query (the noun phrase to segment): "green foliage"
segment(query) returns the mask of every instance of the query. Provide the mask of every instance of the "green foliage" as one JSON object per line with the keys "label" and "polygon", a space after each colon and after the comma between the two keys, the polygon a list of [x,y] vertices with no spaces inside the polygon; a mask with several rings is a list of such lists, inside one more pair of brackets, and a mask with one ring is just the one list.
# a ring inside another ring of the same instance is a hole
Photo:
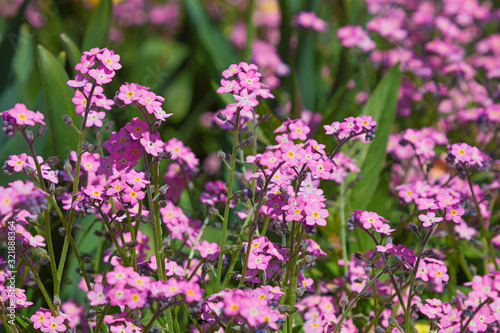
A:
{"label": "green foliage", "polygon": [[94,47],[105,47],[107,42],[112,19],[112,0],[101,0],[98,6],[94,10],[91,16],[82,45],[82,50],[87,51]]}
{"label": "green foliage", "polygon": [[78,135],[74,130],[63,121],[62,116],[66,114],[75,119],[80,119],[76,116],[75,107],[71,100],[74,94],[72,89],[65,83],[70,79],[58,59],[42,46],[38,44],[37,51],[38,64],[42,80],[43,88],[47,107],[46,122],[50,129],[49,134],[52,138],[53,154],[57,154],[64,158],[68,158],[70,151],[75,149],[78,142]]}

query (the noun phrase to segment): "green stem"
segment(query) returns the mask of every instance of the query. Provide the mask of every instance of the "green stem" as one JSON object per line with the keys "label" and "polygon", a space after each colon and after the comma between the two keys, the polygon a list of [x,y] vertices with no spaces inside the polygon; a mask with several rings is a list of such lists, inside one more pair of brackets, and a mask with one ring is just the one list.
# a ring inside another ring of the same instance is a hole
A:
{"label": "green stem", "polygon": [[347,227],[346,225],[345,210],[345,185],[343,179],[340,184],[340,220],[341,226],[340,230],[341,236],[341,244],[342,256],[343,260],[344,274],[348,274],[348,264],[347,241],[346,231]]}
{"label": "green stem", "polygon": [[[355,297],[349,304],[346,309],[343,309],[342,315],[337,324],[333,332],[334,333],[338,333],[341,328],[343,322],[346,318],[348,314],[352,309],[355,304],[362,296],[380,277],[382,274],[386,273],[386,269],[385,269],[380,272],[372,279],[368,282],[361,292],[358,293]],[[390,266],[386,266],[387,269],[390,269]],[[404,331],[407,332],[412,332],[410,331]]]}
{"label": "green stem", "polygon": [[20,249],[16,249],[18,250],[17,252],[25,263],[28,268],[32,273],[32,275],[47,303],[51,311],[53,316],[57,316],[57,311],[53,303],[53,302],[44,286],[39,277],[38,274],[33,266],[29,260]]}
{"label": "green stem", "polygon": [[486,241],[490,259],[491,259],[496,271],[500,271],[500,267],[496,260],[492,243],[487,230],[484,219],[480,211],[479,203],[478,203],[472,184],[471,177],[467,170],[465,165],[462,163],[463,168],[464,168],[467,179],[473,200],[475,204],[476,209],[480,222],[482,234]]}
{"label": "green stem", "polygon": [[417,258],[417,260],[415,264],[411,275],[410,280],[408,295],[408,300],[406,308],[405,319],[405,332],[413,332],[413,327],[411,321],[411,314],[412,312],[411,307],[411,303],[414,295],[413,292],[416,280],[416,275],[418,270],[419,264],[422,258],[422,255],[429,240],[431,236],[439,224],[434,224],[431,229],[427,234],[421,245]]}
{"label": "green stem", "polygon": [[217,276],[215,290],[216,294],[220,291],[220,287],[222,271],[222,267],[223,255],[225,248],[225,243],[227,235],[227,230],[232,192],[234,177],[236,154],[238,142],[239,123],[240,115],[240,109],[238,108],[236,115],[235,125],[234,132],[232,153],[231,158],[231,166],[229,178],[227,198],[225,207],[223,224],[219,256],[217,270]]}

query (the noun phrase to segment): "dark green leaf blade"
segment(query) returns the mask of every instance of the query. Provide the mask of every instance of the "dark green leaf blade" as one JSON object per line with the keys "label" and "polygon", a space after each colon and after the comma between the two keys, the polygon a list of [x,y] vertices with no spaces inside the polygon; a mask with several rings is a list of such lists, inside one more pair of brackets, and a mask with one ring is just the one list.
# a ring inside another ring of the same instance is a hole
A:
{"label": "dark green leaf blade", "polygon": [[379,182],[380,175],[386,155],[386,147],[391,127],[395,119],[396,114],[398,93],[400,84],[401,74],[398,64],[388,71],[379,83],[365,106],[363,110],[363,114],[372,116],[377,122],[377,132],[374,142],[364,144],[359,142],[355,147],[356,151],[359,147],[360,152],[356,157],[363,176],[362,180],[357,181],[351,192],[350,197],[351,204],[353,209],[366,209],[370,202]]}
{"label": "dark green leaf blade", "polygon": [[94,47],[105,47],[106,43],[107,43],[112,19],[112,0],[101,0],[98,6],[94,10],[91,16],[82,46],[82,50],[87,51]]}
{"label": "dark green leaf blade", "polygon": [[228,67],[230,64],[238,62],[238,57],[234,49],[219,29],[214,26],[209,17],[202,3],[198,0],[185,0],[183,3],[191,26],[194,31],[199,42],[210,58],[213,65],[214,75],[220,76],[220,72]]}
{"label": "dark green leaf blade", "polygon": [[67,34],[63,33],[59,36],[63,42],[63,46],[68,56],[68,59],[70,64],[73,69],[80,61],[82,53],[79,49],[77,45],[75,43]]}
{"label": "dark green leaf blade", "polygon": [[66,84],[69,79],[67,74],[57,58],[41,45],[37,46],[37,59],[47,106],[47,111],[46,118],[49,129],[48,133],[52,136],[53,153],[65,158],[69,157],[69,152],[76,147],[78,140],[78,136],[76,132],[61,119],[64,114],[68,115],[73,119],[78,119],[75,111],[75,107],[71,101],[74,95],[72,89]]}

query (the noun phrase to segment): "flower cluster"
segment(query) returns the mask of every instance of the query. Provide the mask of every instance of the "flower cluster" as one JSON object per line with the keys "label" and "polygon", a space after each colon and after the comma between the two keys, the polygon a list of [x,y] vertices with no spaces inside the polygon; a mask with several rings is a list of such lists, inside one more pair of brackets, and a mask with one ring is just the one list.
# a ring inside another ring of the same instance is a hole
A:
{"label": "flower cluster", "polygon": [[376,45],[374,41],[369,37],[367,32],[363,30],[362,26],[345,26],[338,29],[337,32],[338,37],[341,39],[341,42],[344,47],[359,47],[362,51],[366,52],[370,51],[374,49]]}
{"label": "flower cluster", "polygon": [[272,287],[267,285],[254,289],[245,290],[235,289],[226,289],[218,293],[212,295],[203,302],[201,314],[202,319],[211,323],[219,320],[225,322],[233,321],[243,326],[262,329],[269,328],[275,330],[284,322],[285,314],[279,313],[278,308],[280,297],[284,294],[279,287]]}
{"label": "flower cluster", "polygon": [[301,12],[297,15],[296,20],[296,24],[301,27],[306,28],[310,28],[314,30],[319,32],[323,32],[327,30],[328,29],[328,25],[325,21],[318,17],[316,15],[314,12]]}
{"label": "flower cluster", "polygon": [[37,122],[38,124],[47,125],[44,121],[44,115],[39,111],[35,112],[27,109],[26,105],[21,103],[17,103],[14,107],[6,111],[0,112],[0,117],[1,115],[3,119],[2,126],[2,130],[5,136],[9,137],[13,137],[17,130],[23,130],[30,126],[34,126]]}
{"label": "flower cluster", "polygon": [[334,122],[330,125],[324,125],[324,129],[326,130],[326,134],[330,135],[334,135],[337,139],[341,140],[347,138],[351,138],[358,135],[365,134],[365,140],[371,141],[375,138],[376,128],[377,122],[373,120],[373,117],[364,115],[360,117],[349,117],[344,119],[344,122]]}

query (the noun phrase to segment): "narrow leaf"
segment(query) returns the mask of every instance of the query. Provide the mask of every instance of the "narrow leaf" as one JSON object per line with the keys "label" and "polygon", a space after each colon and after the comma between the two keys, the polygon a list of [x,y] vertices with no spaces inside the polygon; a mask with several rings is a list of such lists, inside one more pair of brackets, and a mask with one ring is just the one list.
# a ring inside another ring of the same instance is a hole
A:
{"label": "narrow leaf", "polygon": [[62,117],[65,113],[75,120],[81,118],[76,116],[75,107],[71,101],[74,94],[72,89],[65,83],[70,79],[58,59],[42,46],[38,44],[37,51],[37,57],[39,69],[41,74],[42,82],[47,108],[46,118],[49,128],[49,132],[52,138],[53,153],[65,158],[69,157],[69,152],[76,147],[78,141],[78,137],[75,131],[62,120]]}
{"label": "narrow leaf", "polygon": [[[355,185],[348,194],[349,202],[348,206],[350,211],[357,209],[367,210],[371,206],[370,204],[377,190],[386,155],[386,148],[391,127],[395,119],[397,106],[397,98],[401,76],[399,65],[396,65],[386,73],[383,79],[379,82],[367,103],[363,109],[363,114],[370,115],[377,121],[377,131],[376,136],[373,142],[369,143],[356,142],[352,150],[360,152],[354,156],[358,161],[358,166],[360,167],[362,179],[354,181],[355,175],[351,175],[347,178],[349,183],[353,181]],[[365,233],[359,230],[356,233],[357,242],[351,244],[351,250],[363,252],[369,249],[373,244],[369,236]],[[387,218],[390,216],[383,216]]]}
{"label": "narrow leaf", "polygon": [[213,65],[213,76],[218,75],[231,64],[238,62],[239,58],[234,49],[229,42],[221,32],[211,21],[201,1],[197,0],[185,0],[183,3],[191,26],[201,46],[208,55]]}
{"label": "narrow leaf", "polygon": [[59,36],[63,42],[63,46],[68,56],[68,59],[70,64],[73,69],[80,61],[82,53],[74,42],[67,34],[63,33]]}
{"label": "narrow leaf", "polygon": [[111,23],[112,19],[112,0],[101,0],[98,6],[94,10],[91,16],[82,46],[82,49],[85,51],[90,49],[94,47],[105,47],[107,42]]}
{"label": "narrow leaf", "polygon": [[19,31],[21,26],[23,22],[25,9],[27,2],[24,2],[20,9],[18,10],[18,14],[12,19],[11,19],[7,28],[4,35],[1,40],[0,47],[0,76],[3,80],[0,80],[0,92],[6,87],[7,83],[9,83],[8,76],[11,70],[11,65],[19,40],[20,36]]}

